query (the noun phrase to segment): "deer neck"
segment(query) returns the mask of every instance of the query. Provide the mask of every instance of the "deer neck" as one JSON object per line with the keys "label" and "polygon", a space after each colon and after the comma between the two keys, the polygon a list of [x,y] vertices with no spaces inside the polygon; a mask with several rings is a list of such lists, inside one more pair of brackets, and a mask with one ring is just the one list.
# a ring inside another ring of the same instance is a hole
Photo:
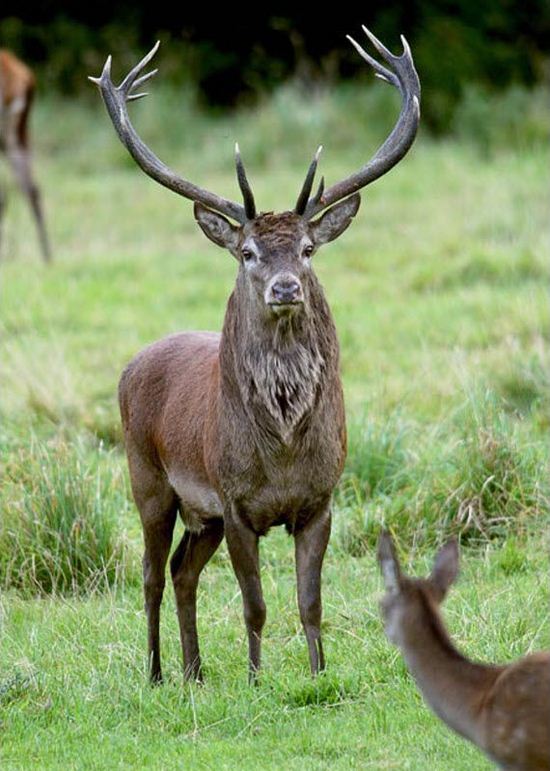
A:
{"label": "deer neck", "polygon": [[439,717],[453,729],[471,741],[480,742],[482,727],[479,717],[480,709],[487,690],[499,673],[500,669],[471,662],[458,651],[447,632],[437,610],[430,608],[426,599],[423,616],[407,629],[402,630],[401,640],[399,644],[408,667],[426,701]]}
{"label": "deer neck", "polygon": [[322,382],[328,372],[338,372],[338,345],[332,318],[320,286],[309,304],[309,310],[280,318],[266,318],[241,298],[237,289],[230,298],[222,339],[222,356],[232,371],[232,378],[237,384],[241,399],[254,421],[268,424],[286,445],[292,441],[297,427],[314,408]]}

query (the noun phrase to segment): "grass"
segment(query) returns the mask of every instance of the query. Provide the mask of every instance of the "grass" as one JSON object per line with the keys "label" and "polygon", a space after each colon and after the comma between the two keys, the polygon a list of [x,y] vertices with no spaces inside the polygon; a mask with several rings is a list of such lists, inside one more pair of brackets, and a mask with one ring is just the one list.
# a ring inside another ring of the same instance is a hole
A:
{"label": "grass", "polygon": [[[288,540],[282,532],[274,532],[264,546],[280,558],[264,579],[269,614],[265,640],[265,673],[257,690],[245,688],[245,645],[237,585],[226,564],[213,564],[204,575],[199,602],[199,629],[203,643],[207,682],[204,687],[182,686],[177,628],[171,592],[167,597],[162,627],[166,685],[152,690],[146,684],[143,650],[143,616],[139,589],[127,589],[123,595],[107,593],[84,602],[78,600],[29,602],[11,594],[3,600],[4,626],[3,645],[11,653],[0,669],[0,718],[4,727],[0,755],[4,767],[18,768],[17,757],[49,769],[69,764],[84,768],[129,767],[179,767],[194,763],[200,768],[336,767],[489,769],[489,765],[470,747],[446,730],[424,707],[397,653],[384,640],[375,603],[381,587],[371,556],[344,561],[331,549],[324,576],[325,610],[324,630],[330,670],[313,683],[306,673],[306,651],[298,625]],[[464,558],[463,577],[446,604],[445,613],[460,646],[476,658],[508,659],[547,644],[547,587],[539,580],[547,559],[533,549],[531,561],[520,570],[503,570],[501,549],[491,546]],[[414,568],[426,571],[426,558],[415,559]]]}
{"label": "grass", "polygon": [[[178,634],[171,591],[166,593],[162,625],[166,686],[150,690],[145,678],[145,627],[139,575],[140,527],[128,490],[115,395],[118,376],[126,361],[147,342],[179,329],[219,329],[236,269],[232,258],[205,241],[192,219],[191,205],[146,180],[124,156],[98,100],[75,104],[53,99],[38,105],[34,129],[38,173],[44,192],[56,260],[49,269],[41,265],[29,215],[17,195],[10,192],[2,249],[0,460],[2,474],[0,536],[0,764],[5,768],[195,767],[200,768],[489,768],[478,752],[447,731],[424,706],[398,654],[383,637],[376,601],[381,587],[372,550],[381,524],[391,527],[410,570],[427,571],[432,548],[451,533],[461,534],[464,575],[444,607],[457,644],[475,659],[505,661],[549,644],[547,571],[549,526],[548,450],[548,150],[532,124],[499,134],[493,125],[478,143],[474,127],[488,116],[474,94],[460,116],[459,139],[435,142],[424,135],[400,167],[364,192],[362,209],[348,233],[314,258],[339,329],[350,438],[349,461],[335,498],[334,529],[324,569],[324,630],[330,670],[313,683],[307,675],[305,646],[299,625],[291,544],[283,532],[275,531],[262,543],[263,579],[268,610],[264,674],[258,689],[246,689],[245,644],[240,595],[223,546],[201,578],[198,621],[208,681],[203,689],[182,685]],[[330,183],[365,160],[393,120],[395,100],[379,86],[373,91],[318,92],[306,101],[290,88],[256,111],[216,118],[196,113],[189,94],[163,93],[132,109],[144,137],[167,163],[224,196],[237,196],[230,152],[238,137],[261,208],[288,208],[296,197],[313,148],[324,141],[323,171]],[[527,112],[539,121],[541,100],[537,95]],[[45,583],[33,572],[43,559]],[[84,527],[87,539],[70,540]]]}
{"label": "grass", "polygon": [[523,535],[547,522],[550,505],[550,487],[547,476],[541,472],[549,463],[543,443],[528,441],[523,426],[507,414],[504,403],[489,391],[468,393],[468,398],[448,419],[426,432],[425,426],[405,421],[396,413],[375,421],[352,425],[349,459],[335,498],[342,515],[337,522],[337,539],[344,551],[357,556],[374,549],[380,528],[385,525],[395,529],[405,540],[421,545],[437,543],[453,535],[459,535],[463,543],[507,538],[509,534]]}
{"label": "grass", "polygon": [[118,533],[117,517],[129,507],[124,480],[110,457],[99,448],[86,452],[85,447],[54,443],[43,444],[32,442],[28,452],[21,451],[7,463],[5,482],[8,489],[4,495],[4,515],[0,524],[0,586],[15,588],[22,594],[50,594],[85,593],[114,585],[124,580],[127,572],[127,548]]}

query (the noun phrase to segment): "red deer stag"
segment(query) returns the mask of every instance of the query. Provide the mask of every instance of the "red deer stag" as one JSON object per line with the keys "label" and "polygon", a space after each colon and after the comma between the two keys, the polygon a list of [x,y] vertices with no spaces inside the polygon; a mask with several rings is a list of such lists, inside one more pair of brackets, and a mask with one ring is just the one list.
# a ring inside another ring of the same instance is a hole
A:
{"label": "red deer stag", "polygon": [[[29,68],[9,51],[0,49],[0,147],[5,154],[22,191],[27,198],[37,226],[43,259],[48,263],[51,259],[51,252],[47,235],[39,190],[33,178],[31,167],[31,157],[28,130],[28,121],[34,95],[36,82],[33,74]],[[0,216],[2,214],[0,201]]]}
{"label": "red deer stag", "polygon": [[157,72],[139,75],[157,51],[158,43],[116,88],[110,77],[110,56],[97,83],[117,133],[138,165],[150,176],[173,191],[194,201],[194,216],[207,238],[230,251],[238,261],[237,283],[228,301],[222,334],[202,332],[176,334],[155,343],[137,355],[121,376],[119,398],[133,493],[143,525],[145,547],[143,565],[151,680],[160,681],[159,612],[165,581],[165,569],[178,510],[187,528],[170,561],[175,592],[186,678],[202,679],[196,624],[196,593],[199,574],[225,537],[242,594],[249,649],[249,678],[253,682],[260,665],[261,636],[266,614],[261,585],[258,548],[260,538],[274,525],[283,525],[294,536],[299,610],[307,641],[311,671],[315,674],[325,666],[320,633],[321,611],[321,567],[330,532],[330,499],[342,470],[346,453],[346,436],[337,335],[328,305],[311,263],[316,249],[343,233],[359,209],[359,189],[386,173],[404,156],[414,140],[418,125],[420,86],[407,42],[402,56],[393,56],[374,36],[366,32],[391,69],[382,66],[352,41],[377,74],[400,90],[404,102],[396,126],[372,160],[355,173],[325,190],[322,180],[316,194],[310,197],[319,154],[313,159],[293,212],[258,213],[237,146],[236,155],[237,176],[245,205],[226,200],[176,175],[149,150],[130,124],[125,102],[144,96],[133,91]]}
{"label": "red deer stag", "polygon": [[402,652],[408,667],[425,699],[438,716],[452,729],[475,744],[502,768],[518,771],[550,771],[550,652],[537,652],[507,665],[487,665],[471,662],[456,649],[446,630],[439,612],[439,606],[458,574],[458,547],[456,541],[448,542],[438,553],[429,579],[408,578],[402,573],[392,540],[387,532],[379,538],[378,557],[387,592],[381,604],[387,636]]}

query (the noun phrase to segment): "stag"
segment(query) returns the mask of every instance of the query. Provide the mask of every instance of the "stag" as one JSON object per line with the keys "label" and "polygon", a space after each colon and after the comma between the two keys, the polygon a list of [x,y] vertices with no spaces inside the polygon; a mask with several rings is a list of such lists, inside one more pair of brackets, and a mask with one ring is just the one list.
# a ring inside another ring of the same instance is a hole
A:
{"label": "stag", "polygon": [[431,575],[426,579],[409,578],[403,575],[391,536],[384,532],[379,539],[378,558],[385,584],[386,594],[381,604],[387,636],[402,652],[408,667],[425,699],[438,716],[452,729],[475,744],[503,769],[522,771],[550,771],[550,651],[534,653],[507,665],[489,665],[471,662],[457,650],[449,636],[439,612],[439,606],[458,575],[459,561],[457,541],[450,541],[437,552]]}
{"label": "stag", "polygon": [[[47,234],[39,190],[33,177],[31,165],[31,156],[28,127],[28,121],[36,86],[35,76],[29,68],[9,51],[0,49],[0,147],[5,154],[14,174],[18,184],[28,201],[37,227],[42,256],[45,262],[51,261],[51,252]],[[0,218],[2,214],[2,204],[0,200]]]}
{"label": "stag", "polygon": [[138,165],[157,182],[194,201],[194,215],[205,236],[230,251],[239,263],[236,284],[227,304],[222,333],[192,332],[172,335],[146,348],[125,368],[118,391],[133,494],[141,516],[144,536],[143,574],[151,681],[160,681],[159,613],[165,582],[165,570],[178,511],[186,530],[170,561],[177,606],[186,678],[203,679],[196,627],[196,595],[199,575],[225,536],[230,556],[242,594],[249,649],[249,680],[254,681],[260,666],[261,637],[266,615],[260,577],[258,539],[276,525],[283,525],[294,538],[299,612],[307,642],[312,674],[326,667],[321,638],[321,569],[331,527],[330,497],[341,473],[346,455],[346,435],[337,335],[328,305],[311,263],[317,248],[343,234],[360,208],[358,190],[387,172],[408,152],[418,128],[420,87],[409,47],[403,38],[404,54],[395,57],[369,31],[365,31],[389,67],[381,65],[350,38],[357,50],[383,79],[395,86],[402,94],[402,107],[396,126],[370,162],[356,172],[325,190],[322,179],[316,194],[311,194],[320,151],[311,163],[293,211],[259,214],[237,145],[235,167],[244,205],[226,200],[176,175],[143,143],[130,123],[125,103],[145,95],[134,91],[157,72],[140,75],[157,50],[158,43],[116,88],[110,77],[110,56],[97,82],[116,132]]}

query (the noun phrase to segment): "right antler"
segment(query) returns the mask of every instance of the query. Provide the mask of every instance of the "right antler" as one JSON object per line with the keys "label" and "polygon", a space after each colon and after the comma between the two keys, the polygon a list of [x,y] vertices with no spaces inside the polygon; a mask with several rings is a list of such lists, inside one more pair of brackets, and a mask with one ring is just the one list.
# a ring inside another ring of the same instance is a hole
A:
{"label": "right antler", "polygon": [[158,41],[151,51],[133,68],[118,87],[114,86],[111,77],[111,55],[107,59],[100,78],[88,77],[91,81],[97,84],[100,90],[110,118],[119,137],[137,163],[145,173],[164,186],[180,195],[203,204],[230,217],[242,224],[255,216],[254,200],[238,152],[237,157],[238,178],[245,201],[245,207],[208,191],[180,177],[165,165],[143,142],[131,124],[127,110],[126,102],[145,97],[147,93],[133,93],[133,91],[155,75],[157,69],[138,77],[157,52],[160,42]]}
{"label": "right antler", "polygon": [[401,93],[403,100],[401,111],[397,122],[389,136],[369,162],[358,171],[332,186],[323,192],[322,185],[316,195],[308,201],[303,210],[304,218],[310,219],[333,203],[354,193],[383,175],[401,160],[413,143],[417,131],[420,115],[420,84],[408,43],[402,35],[403,52],[402,56],[395,56],[363,25],[364,31],[380,54],[392,68],[391,70],[383,66],[366,52],[353,38],[347,36],[358,52],[375,70],[376,76],[395,86]]}

